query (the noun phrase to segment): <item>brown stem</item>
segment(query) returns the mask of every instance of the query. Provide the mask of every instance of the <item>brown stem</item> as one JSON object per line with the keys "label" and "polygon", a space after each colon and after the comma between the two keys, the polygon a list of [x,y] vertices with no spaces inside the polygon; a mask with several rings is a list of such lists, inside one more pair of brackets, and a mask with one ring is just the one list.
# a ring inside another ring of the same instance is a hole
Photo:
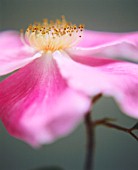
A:
{"label": "brown stem", "polygon": [[[91,112],[89,111],[85,116],[85,122],[87,137],[87,143],[86,158],[84,168],[84,170],[93,170],[94,166],[94,148],[95,142],[94,135],[95,137],[94,132],[94,126],[93,122],[91,118]],[[101,93],[97,95],[92,99],[92,104],[96,103],[98,99],[100,99],[102,95]]]}
{"label": "brown stem", "polygon": [[91,114],[92,113],[88,112],[85,117],[85,123],[87,135],[87,145],[86,158],[85,163],[84,170],[93,170],[94,164],[93,166],[93,162],[94,158],[93,159],[94,151],[94,128],[91,118]]}
{"label": "brown stem", "polygon": [[93,123],[92,122],[92,126],[102,125],[108,127],[122,131],[129,134],[135,139],[138,141],[138,137],[131,131],[136,130],[132,128],[127,128],[117,125],[114,124],[109,122],[109,121],[113,121],[113,119],[110,119],[106,118],[104,119],[98,120]]}
{"label": "brown stem", "polygon": [[92,101],[92,104],[96,103],[102,96],[102,93],[100,93],[94,97]]}

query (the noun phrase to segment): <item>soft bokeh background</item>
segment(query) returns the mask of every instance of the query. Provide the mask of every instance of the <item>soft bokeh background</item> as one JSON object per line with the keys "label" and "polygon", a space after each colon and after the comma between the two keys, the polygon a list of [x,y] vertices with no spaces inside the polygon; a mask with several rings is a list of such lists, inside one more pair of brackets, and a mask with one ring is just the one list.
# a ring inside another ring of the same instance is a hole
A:
{"label": "soft bokeh background", "polygon": [[[34,21],[39,21],[44,18],[53,19],[59,18],[61,15],[65,15],[67,19],[77,24],[81,23],[85,24],[86,28],[102,31],[112,31],[119,32],[134,31],[138,30],[138,0],[0,0],[0,31],[5,30],[14,29],[18,30],[22,28],[25,28]],[[39,150],[35,150],[23,142],[10,137],[0,122],[0,170],[30,170],[37,167],[52,165],[59,165],[67,170],[82,170],[84,160],[85,148],[85,129],[83,123],[71,134],[65,138],[63,138],[50,145],[46,145]],[[98,127],[96,130],[96,142],[95,165],[95,170],[138,170],[138,143],[127,134],[114,130],[103,127]],[[117,119],[117,123],[127,127],[130,127],[137,122],[136,120],[129,118],[121,113],[113,100],[109,98],[102,98],[96,105],[94,109],[94,118],[113,117]]]}

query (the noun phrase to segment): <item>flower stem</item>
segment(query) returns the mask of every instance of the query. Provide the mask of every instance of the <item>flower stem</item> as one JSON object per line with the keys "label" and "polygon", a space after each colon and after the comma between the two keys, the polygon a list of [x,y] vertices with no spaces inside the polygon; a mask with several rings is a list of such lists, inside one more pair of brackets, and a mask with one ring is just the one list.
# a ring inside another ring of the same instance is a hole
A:
{"label": "flower stem", "polygon": [[84,170],[93,170],[94,164],[94,155],[93,157],[94,153],[94,127],[92,123],[91,117],[91,113],[89,111],[85,116],[85,123],[87,135],[87,143],[86,158],[85,163]]}
{"label": "flower stem", "polygon": [[[95,126],[91,117],[91,111],[89,111],[85,116],[85,124],[86,128],[87,140],[87,145],[86,156],[85,161],[84,170],[93,170],[94,168],[94,155],[95,139],[94,128]],[[100,92],[99,94],[95,96],[92,100],[92,105],[96,103],[102,96],[102,95]]]}
{"label": "flower stem", "polygon": [[102,125],[107,127],[119,130],[129,134],[135,139],[138,141],[138,136],[136,136],[133,132],[134,130],[138,130],[134,127],[130,128],[126,128],[112,123],[109,121],[114,121],[114,119],[104,118],[105,119],[101,119],[94,122],[92,122],[92,126],[94,126],[94,127],[98,125]]}

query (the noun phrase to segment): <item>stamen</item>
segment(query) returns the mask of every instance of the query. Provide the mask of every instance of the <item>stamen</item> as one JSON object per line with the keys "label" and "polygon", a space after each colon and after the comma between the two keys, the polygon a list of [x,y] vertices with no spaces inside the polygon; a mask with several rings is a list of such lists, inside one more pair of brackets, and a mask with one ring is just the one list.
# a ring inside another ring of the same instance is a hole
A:
{"label": "stamen", "polygon": [[64,16],[62,16],[60,21],[58,18],[55,22],[51,20],[49,21],[46,19],[44,19],[42,23],[36,22],[33,24],[32,25],[30,24],[27,29],[25,33],[25,39],[30,45],[31,46],[38,50],[47,51],[54,51],[69,48],[75,45],[79,42],[83,32],[84,28],[84,26],[82,25],[77,26],[74,24],[67,22]]}

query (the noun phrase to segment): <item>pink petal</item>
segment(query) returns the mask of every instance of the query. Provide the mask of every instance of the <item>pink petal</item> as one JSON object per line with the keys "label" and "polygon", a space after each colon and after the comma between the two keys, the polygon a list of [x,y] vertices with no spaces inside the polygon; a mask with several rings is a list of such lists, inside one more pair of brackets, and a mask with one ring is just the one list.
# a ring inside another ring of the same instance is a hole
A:
{"label": "pink petal", "polygon": [[84,34],[82,40],[78,45],[77,47],[74,47],[67,50],[67,52],[71,54],[72,55],[86,56],[87,55],[94,55],[98,57],[120,58],[124,59],[128,59],[134,61],[138,61],[138,32],[122,33],[110,33],[91,31],[84,31]]}
{"label": "pink petal", "polygon": [[58,52],[54,52],[54,57],[58,64],[58,66],[63,77],[66,78],[70,87],[83,92],[84,93],[90,96],[94,96],[100,93],[101,93],[107,96],[113,96],[119,104],[121,108],[126,114],[135,118],[138,118],[138,69],[138,65],[130,63],[120,61],[115,61],[109,60],[109,62],[103,62],[103,66],[102,64],[102,60],[100,64],[99,63],[94,61],[93,66],[92,65],[92,59],[94,58],[91,58],[91,64],[87,65],[81,61],[81,63],[76,62],[71,59],[67,54]]}
{"label": "pink petal", "polygon": [[5,32],[1,32],[0,35],[0,48],[4,50],[7,50],[7,48],[10,50],[16,49],[17,47],[17,49],[23,46],[23,44],[21,40],[20,41],[20,36],[18,32],[14,31],[3,31]]}
{"label": "pink petal", "polygon": [[3,75],[7,74],[24,66],[29,63],[36,58],[40,57],[42,55],[40,54],[35,54],[31,47],[26,46],[22,43],[21,38],[19,34],[19,33],[12,31],[6,31],[1,33],[0,34],[0,76]]}
{"label": "pink petal", "polygon": [[0,116],[5,126],[11,135],[12,135],[27,142],[33,146],[36,147],[44,143],[49,143],[62,136],[66,135],[73,130],[73,129],[88,110],[90,107],[90,99],[80,92],[78,92],[68,87],[65,80],[61,76],[55,62],[50,54],[50,56],[44,56],[41,58],[37,59],[23,68],[18,71],[0,83]]}

